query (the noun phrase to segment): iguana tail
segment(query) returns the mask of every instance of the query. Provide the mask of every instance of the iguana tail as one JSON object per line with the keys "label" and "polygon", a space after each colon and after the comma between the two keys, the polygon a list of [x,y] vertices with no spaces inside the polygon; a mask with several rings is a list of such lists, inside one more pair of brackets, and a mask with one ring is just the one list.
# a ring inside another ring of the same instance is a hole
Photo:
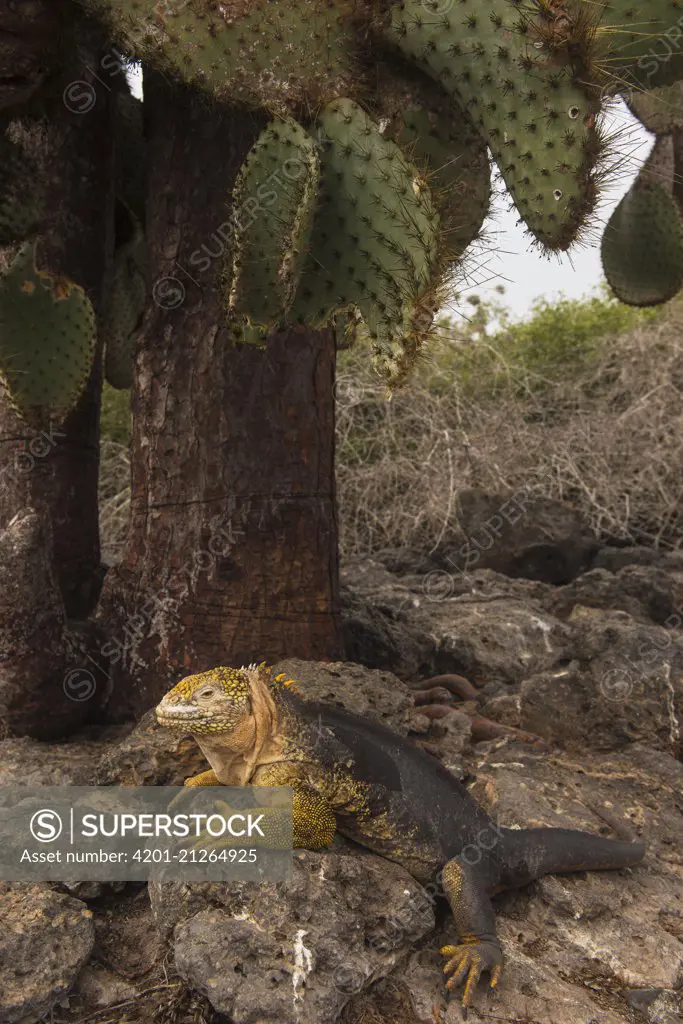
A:
{"label": "iguana tail", "polygon": [[589,804],[592,810],[610,825],[622,838],[614,840],[577,830],[556,828],[542,828],[519,830],[512,829],[506,830],[505,842],[509,851],[505,859],[512,871],[515,880],[505,880],[508,886],[523,885],[546,874],[565,873],[629,867],[641,861],[646,854],[646,844],[635,837],[628,827],[603,809]]}

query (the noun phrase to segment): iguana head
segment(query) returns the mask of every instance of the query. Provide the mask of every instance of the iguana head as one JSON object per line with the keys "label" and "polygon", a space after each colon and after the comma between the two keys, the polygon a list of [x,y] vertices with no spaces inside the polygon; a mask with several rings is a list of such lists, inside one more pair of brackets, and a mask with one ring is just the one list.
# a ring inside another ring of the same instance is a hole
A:
{"label": "iguana head", "polygon": [[174,730],[200,735],[223,733],[231,733],[254,715],[255,689],[260,690],[267,686],[266,680],[260,681],[266,665],[252,666],[240,669],[220,667],[184,678],[173,689],[168,692],[157,706],[155,712],[159,724]]}
{"label": "iguana head", "polygon": [[258,765],[277,761],[284,740],[276,701],[277,693],[291,682],[282,675],[274,677],[265,662],[238,669],[220,667],[182,679],[155,708],[158,723],[176,731],[193,734],[221,783],[225,785],[247,785]]}

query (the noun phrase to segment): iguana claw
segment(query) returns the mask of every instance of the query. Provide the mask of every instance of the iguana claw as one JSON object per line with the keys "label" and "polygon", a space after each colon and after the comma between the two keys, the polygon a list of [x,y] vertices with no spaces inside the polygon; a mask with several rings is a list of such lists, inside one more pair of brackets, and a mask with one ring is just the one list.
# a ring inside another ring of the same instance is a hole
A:
{"label": "iguana claw", "polygon": [[494,988],[498,983],[502,972],[503,957],[501,949],[497,942],[485,941],[464,942],[456,946],[443,946],[439,952],[449,958],[443,970],[445,974],[451,974],[445,985],[451,991],[467,978],[462,1000],[463,1019],[466,1019],[468,1010],[474,991],[482,973],[486,971],[490,971],[490,987]]}

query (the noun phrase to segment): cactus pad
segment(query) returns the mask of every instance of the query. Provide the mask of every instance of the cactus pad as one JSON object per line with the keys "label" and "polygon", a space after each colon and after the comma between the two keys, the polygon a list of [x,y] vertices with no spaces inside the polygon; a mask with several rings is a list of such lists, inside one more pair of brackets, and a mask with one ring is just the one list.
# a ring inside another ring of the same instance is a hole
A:
{"label": "cactus pad", "polygon": [[628,98],[628,105],[631,111],[648,130],[658,135],[666,134],[683,129],[683,82],[677,82],[670,86],[648,91],[633,91]]}
{"label": "cactus pad", "polygon": [[361,85],[357,57],[360,45],[356,19],[363,14],[364,4],[353,0],[228,0],[222,3],[208,0],[80,0],[86,7],[105,16],[127,52],[210,92],[217,99],[266,109],[284,115],[326,102],[337,96],[354,95]]}
{"label": "cactus pad", "polygon": [[28,243],[22,247],[0,282],[0,374],[14,406],[27,423],[38,428],[51,421],[60,422],[75,405],[88,379],[94,359],[96,331],[94,310],[83,289],[66,278],[52,275],[36,269],[36,243]]}
{"label": "cactus pad", "polygon": [[356,308],[363,317],[373,345],[375,365],[387,381],[395,383],[401,375],[402,356],[416,331],[425,333],[432,322],[416,322],[417,313],[432,305],[430,297],[441,282],[435,280],[440,221],[424,178],[362,109],[348,99],[332,102],[321,114],[317,128],[321,154],[322,176],[320,199],[315,217],[312,247],[290,317],[312,326],[324,326],[335,314]]}
{"label": "cactus pad", "polygon": [[629,191],[616,208],[605,228],[601,248],[603,268],[609,284],[618,298],[629,305],[649,306],[662,304],[674,296],[683,286],[683,221],[673,192],[673,150],[671,137],[662,137],[657,142],[650,158]]}
{"label": "cactus pad", "polygon": [[440,247],[446,260],[452,262],[458,261],[466,247],[477,237],[489,212],[491,195],[491,172],[486,145],[462,108],[446,93],[423,73],[402,68],[399,76],[391,66],[380,65],[378,85],[378,113],[388,122],[383,135],[395,142],[424,175],[429,184],[441,221]]}
{"label": "cactus pad", "polygon": [[597,194],[593,171],[601,148],[594,121],[599,108],[598,91],[582,84],[582,78],[565,59],[561,63],[546,48],[540,34],[540,12],[551,5],[526,5],[508,0],[490,0],[484,5],[467,0],[445,5],[439,0],[398,0],[393,9],[389,38],[410,58],[437,80],[465,109],[492,152],[521,217],[538,240],[548,249],[566,249],[577,235],[595,204]]}
{"label": "cactus pad", "polygon": [[[614,91],[622,91],[633,86],[650,89],[671,84],[683,77],[683,8],[678,0],[604,0],[593,5],[596,26],[595,48],[600,70],[614,85]],[[573,7],[579,11],[587,6],[587,0],[573,0]]]}
{"label": "cactus pad", "polygon": [[246,318],[248,324],[269,330],[283,320],[292,303],[310,241],[320,175],[320,164],[314,141],[303,128],[294,121],[273,121],[263,132],[250,152],[239,174],[233,195],[233,222],[232,262],[228,306],[237,316]]}

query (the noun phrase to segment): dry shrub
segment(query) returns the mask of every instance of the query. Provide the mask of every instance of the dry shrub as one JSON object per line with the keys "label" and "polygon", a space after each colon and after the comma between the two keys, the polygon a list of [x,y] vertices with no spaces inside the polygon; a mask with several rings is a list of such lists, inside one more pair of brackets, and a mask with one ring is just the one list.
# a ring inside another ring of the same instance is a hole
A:
{"label": "dry shrub", "polygon": [[103,440],[101,446],[99,497],[100,530],[102,549],[102,559],[105,564],[112,565],[120,560],[127,535],[130,510],[130,459],[128,446],[113,441]]}
{"label": "dry shrub", "polygon": [[360,355],[352,355],[340,377],[338,391],[338,452],[337,473],[343,553],[346,557],[400,550],[427,553],[458,538],[456,517],[459,490],[474,487],[495,493],[525,489],[535,496],[562,500],[578,509],[600,540],[678,547],[683,536],[683,407],[680,399],[683,388],[683,309],[676,305],[660,320],[645,324],[622,336],[604,339],[580,371],[555,382],[506,363],[504,351],[497,362],[496,389],[458,387],[457,380],[439,380],[439,366],[433,362],[388,403]]}
{"label": "dry shrub", "polygon": [[[683,542],[683,339],[683,304],[673,303],[664,317],[619,336],[602,340],[591,357],[563,380],[547,380],[518,364],[511,366],[504,350],[492,353],[496,372],[495,389],[480,379],[476,387],[459,385],[450,362],[431,356],[406,389],[387,401],[383,387],[373,377],[365,349],[341,354],[337,383],[337,476],[342,553],[346,557],[401,550],[425,554],[458,539],[456,516],[459,491],[474,487],[497,493],[525,488],[536,496],[562,500],[577,508],[600,540],[676,548]],[[129,495],[129,456],[125,446],[103,441],[101,485],[101,525],[105,562],[118,561],[127,531]],[[489,345],[482,339],[468,344]]]}

